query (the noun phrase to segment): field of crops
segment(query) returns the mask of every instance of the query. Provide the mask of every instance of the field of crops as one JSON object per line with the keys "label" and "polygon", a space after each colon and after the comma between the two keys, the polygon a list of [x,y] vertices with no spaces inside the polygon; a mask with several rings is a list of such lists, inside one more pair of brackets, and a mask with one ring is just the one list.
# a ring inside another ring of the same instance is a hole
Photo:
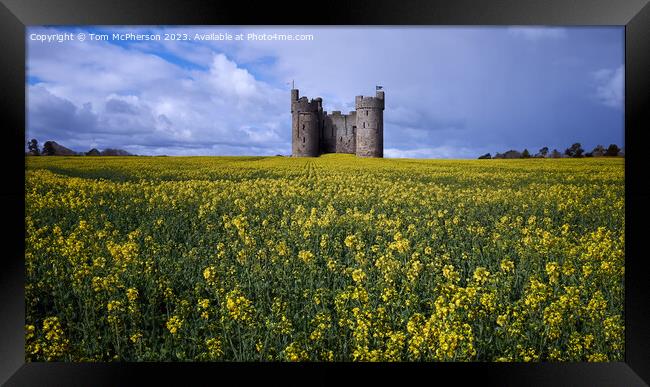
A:
{"label": "field of crops", "polygon": [[622,361],[624,352],[624,163],[622,159],[434,160],[361,159],[345,155],[327,155],[314,159],[272,157],[26,157],[26,356],[28,361],[154,361],[159,360],[304,361]]}

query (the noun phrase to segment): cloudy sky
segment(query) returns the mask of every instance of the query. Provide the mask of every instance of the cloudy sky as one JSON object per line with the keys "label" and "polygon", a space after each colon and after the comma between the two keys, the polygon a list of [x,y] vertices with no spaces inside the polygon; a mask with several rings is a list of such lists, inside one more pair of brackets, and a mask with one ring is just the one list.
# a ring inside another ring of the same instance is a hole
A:
{"label": "cloudy sky", "polygon": [[[527,148],[533,153],[543,146],[563,150],[576,141],[589,151],[597,144],[624,146],[624,27],[476,27],[374,28],[240,27],[28,27],[27,32],[27,139],[53,140],[76,151],[114,147],[145,155],[260,155],[291,154],[289,85],[293,79],[302,96],[323,97],[325,110],[354,110],[354,95],[374,95],[376,85],[383,85],[386,94],[384,154],[388,157],[475,158],[483,153]],[[188,34],[188,41],[135,41],[113,39],[113,33],[168,34]],[[302,41],[250,40],[248,33],[311,34],[314,40]],[[195,40],[195,36],[212,33],[244,34],[244,40]],[[36,40],[62,33],[70,33],[73,40]],[[109,40],[90,40],[90,34],[107,34]],[[81,32],[87,38],[82,42],[78,37]]]}

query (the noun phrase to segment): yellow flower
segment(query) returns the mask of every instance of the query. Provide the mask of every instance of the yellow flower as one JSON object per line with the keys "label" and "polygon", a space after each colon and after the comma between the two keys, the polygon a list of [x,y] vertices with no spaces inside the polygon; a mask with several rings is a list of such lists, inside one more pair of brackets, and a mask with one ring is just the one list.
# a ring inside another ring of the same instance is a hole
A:
{"label": "yellow flower", "polygon": [[284,355],[287,360],[292,362],[308,360],[309,357],[306,351],[300,347],[297,343],[293,342],[287,346],[284,351]]}
{"label": "yellow flower", "polygon": [[411,262],[410,266],[406,274],[408,280],[412,282],[416,280],[418,277],[424,266],[418,259],[413,259]]}
{"label": "yellow flower", "polygon": [[41,351],[48,361],[54,360],[61,357],[68,349],[69,343],[69,339],[66,338],[61,325],[59,318],[55,316],[46,318],[43,322],[43,330],[45,339],[42,344],[32,349],[37,352]]}
{"label": "yellow flower", "polygon": [[176,335],[178,331],[182,326],[183,325],[183,321],[180,317],[176,316],[171,316],[166,323],[166,326],[169,331],[172,335]]}
{"label": "yellow flower", "polygon": [[348,248],[354,248],[356,245],[357,241],[357,237],[354,235],[350,235],[345,238],[344,243]]}
{"label": "yellow flower", "polygon": [[479,284],[484,284],[488,279],[490,275],[489,271],[483,267],[477,267],[474,272],[473,277],[475,281]]}
{"label": "yellow flower", "polygon": [[240,290],[235,289],[228,294],[226,298],[226,307],[229,313],[233,320],[248,323],[252,322],[253,312],[254,314],[254,309],[251,301],[246,298]]}
{"label": "yellow flower", "polygon": [[143,336],[141,332],[136,332],[130,336],[130,340],[134,343],[137,343],[142,337]]}
{"label": "yellow flower", "polygon": [[301,250],[298,255],[299,259],[306,263],[307,263],[311,262],[314,258],[314,254],[313,253],[309,251]]}
{"label": "yellow flower", "polygon": [[279,256],[286,256],[288,252],[288,250],[287,245],[285,241],[280,241],[276,246],[276,250]]}
{"label": "yellow flower", "polygon": [[203,276],[207,284],[212,286],[216,284],[216,269],[214,266],[210,266],[206,268],[205,268],[203,272]]}
{"label": "yellow flower", "polygon": [[557,282],[560,272],[560,267],[558,263],[556,262],[548,262],[546,265],[546,272],[549,277],[549,281],[552,283]]}
{"label": "yellow flower", "polygon": [[361,269],[355,269],[352,273],[352,279],[357,283],[361,283],[366,279],[366,275],[364,271]]}
{"label": "yellow flower", "polygon": [[209,299],[201,299],[198,301],[198,305],[199,309],[206,309],[209,307],[210,301]]}
{"label": "yellow flower", "polygon": [[604,354],[600,353],[595,353],[587,356],[587,361],[592,362],[606,362],[608,361],[608,357]]}
{"label": "yellow flower", "polygon": [[501,261],[500,266],[501,270],[505,272],[512,272],[514,269],[514,262],[510,260],[506,259],[505,259]]}
{"label": "yellow flower", "polygon": [[460,275],[456,272],[454,266],[452,265],[445,265],[443,268],[443,276],[449,280],[451,282],[456,282],[460,279]]}
{"label": "yellow flower", "polygon": [[223,354],[221,341],[217,338],[210,338],[206,339],[205,344],[207,349],[207,353],[209,358],[214,360],[220,358]]}
{"label": "yellow flower", "polygon": [[130,303],[132,303],[136,301],[138,297],[139,293],[138,293],[137,289],[133,288],[128,288],[127,291],[127,298]]}
{"label": "yellow flower", "polygon": [[325,234],[321,236],[320,245],[321,250],[325,250],[328,247],[329,237],[327,234]]}
{"label": "yellow flower", "polygon": [[25,339],[28,340],[34,337],[35,327],[34,325],[25,325]]}

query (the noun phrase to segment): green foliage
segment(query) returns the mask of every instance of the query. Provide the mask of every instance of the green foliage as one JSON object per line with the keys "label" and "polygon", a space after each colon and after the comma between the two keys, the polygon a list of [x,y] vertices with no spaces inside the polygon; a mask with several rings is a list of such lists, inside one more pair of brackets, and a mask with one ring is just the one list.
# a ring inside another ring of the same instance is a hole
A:
{"label": "green foliage", "polygon": [[43,145],[42,155],[49,156],[55,155],[55,150],[52,142],[50,141],[46,141]]}
{"label": "green foliage", "polygon": [[620,149],[616,144],[610,144],[606,151],[605,156],[609,156],[613,157],[614,156],[618,156]]}
{"label": "green foliage", "polygon": [[547,157],[549,151],[548,147],[544,147],[540,149],[538,154],[542,157]]}
{"label": "green foliage", "polygon": [[35,156],[41,155],[40,154],[40,149],[39,151],[38,141],[35,139],[31,139],[28,143],[28,149],[31,154]]}
{"label": "green foliage", "polygon": [[580,143],[574,143],[570,148],[565,149],[565,154],[570,157],[577,158],[583,157],[583,155],[584,149],[582,148]]}

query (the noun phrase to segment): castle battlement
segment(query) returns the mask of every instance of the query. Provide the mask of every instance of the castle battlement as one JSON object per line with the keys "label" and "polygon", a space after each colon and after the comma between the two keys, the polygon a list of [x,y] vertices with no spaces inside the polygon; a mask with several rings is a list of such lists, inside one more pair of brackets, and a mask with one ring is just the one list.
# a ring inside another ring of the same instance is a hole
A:
{"label": "castle battlement", "polygon": [[324,153],[344,153],[355,154],[361,157],[383,157],[383,126],[384,92],[378,90],[375,97],[355,96],[355,110],[345,114],[340,111],[332,111],[330,115],[322,107],[322,98],[318,97],[310,100],[306,97],[299,97],[299,89],[291,89],[292,131],[292,156],[314,157]]}
{"label": "castle battlement", "polygon": [[296,111],[297,112],[317,112],[321,107],[321,102],[313,99],[310,101],[305,97],[303,97],[298,100],[293,102],[291,108],[292,112]]}
{"label": "castle battlement", "polygon": [[355,99],[355,107],[358,111],[358,109],[384,109],[385,104],[384,99],[384,91],[377,91],[376,97],[357,96]]}

